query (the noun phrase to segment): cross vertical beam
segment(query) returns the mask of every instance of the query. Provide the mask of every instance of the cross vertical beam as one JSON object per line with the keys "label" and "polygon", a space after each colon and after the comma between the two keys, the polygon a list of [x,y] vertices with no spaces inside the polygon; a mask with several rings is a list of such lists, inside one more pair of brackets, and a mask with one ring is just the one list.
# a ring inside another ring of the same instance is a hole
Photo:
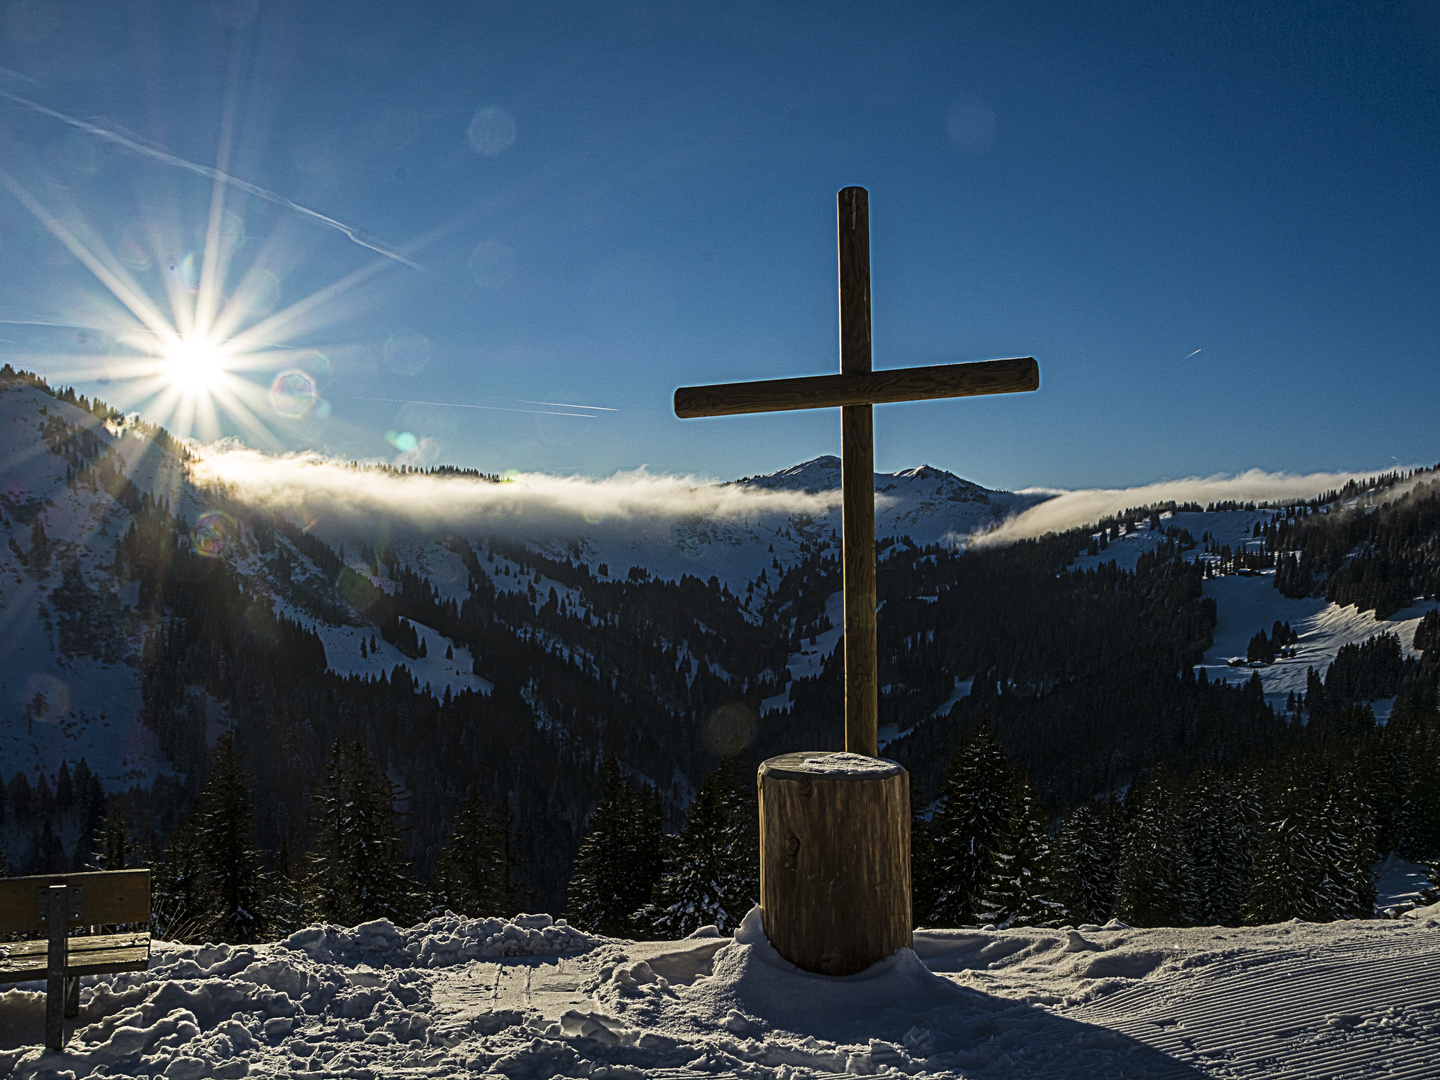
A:
{"label": "cross vertical beam", "polygon": [[[878,752],[878,718],[875,533],[874,512],[873,405],[866,403],[841,406],[841,447],[844,629],[845,655],[844,671],[845,751],[874,757]],[[847,375],[869,375],[872,367],[868,194],[863,187],[847,187],[837,193],[837,227],[839,276],[840,372]]]}
{"label": "cross vertical beam", "polygon": [[874,404],[1035,391],[1039,386],[1039,367],[1032,357],[872,371],[868,193],[862,187],[847,187],[837,193],[837,227],[839,279],[840,370],[837,374],[676,388],[673,411],[680,418],[751,414],[761,412],[841,407],[845,714],[845,750],[874,758],[878,753],[878,669],[872,408]]}

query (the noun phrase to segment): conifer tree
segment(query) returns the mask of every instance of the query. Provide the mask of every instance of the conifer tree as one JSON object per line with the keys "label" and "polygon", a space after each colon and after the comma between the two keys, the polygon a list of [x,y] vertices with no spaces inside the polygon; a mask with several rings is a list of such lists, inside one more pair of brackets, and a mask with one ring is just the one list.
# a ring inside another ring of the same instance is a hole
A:
{"label": "conifer tree", "polygon": [[1319,895],[1324,877],[1323,856],[1312,826],[1316,815],[1314,778],[1302,764],[1292,760],[1277,764],[1270,775],[1264,797],[1264,825],[1257,849],[1255,868],[1248,886],[1244,910],[1245,922],[1253,925],[1279,922],[1294,918],[1315,922],[1326,906]]}
{"label": "conifer tree", "polygon": [[1367,796],[1354,781],[1353,774],[1332,774],[1328,779],[1316,829],[1325,873],[1322,889],[1329,908],[1323,921],[1345,918],[1371,918],[1375,914],[1376,887],[1370,868],[1379,856],[1374,847],[1373,814]]}
{"label": "conifer tree", "polygon": [[127,867],[131,846],[131,842],[122,804],[119,797],[110,799],[109,809],[104,821],[101,833],[95,838],[96,860],[100,870],[118,870]]}
{"label": "conifer tree", "polygon": [[392,783],[376,766],[364,746],[358,742],[345,749],[337,739],[325,770],[322,789],[312,800],[312,822],[317,830],[309,857],[311,900],[318,915],[347,926],[383,917],[400,924],[409,921],[416,905],[415,889],[402,856],[394,809],[396,792]]}
{"label": "conifer tree", "polygon": [[161,854],[154,836],[150,836],[142,862],[151,868],[151,932],[157,938],[176,941],[190,941],[201,932],[207,917],[206,874],[200,846],[189,817],[176,821],[170,843]]}
{"label": "conifer tree", "polygon": [[1144,927],[1192,925],[1194,908],[1193,867],[1185,834],[1181,803],[1167,771],[1157,766],[1147,784],[1131,793],[1133,802],[1120,855],[1116,891],[1116,916],[1130,925]]}
{"label": "conifer tree", "polygon": [[989,879],[977,905],[980,923],[1001,929],[1016,926],[1057,925],[1062,911],[1049,871],[1047,839],[1044,826],[1037,812],[1028,778],[1018,766],[1013,772],[1008,818],[994,849]]}
{"label": "conifer tree", "polygon": [[1410,740],[1412,748],[1405,756],[1405,773],[1397,829],[1397,849],[1404,857],[1418,861],[1428,861],[1440,858],[1440,742],[1439,733],[1422,728]]}
{"label": "conifer tree", "polygon": [[270,885],[262,868],[260,854],[252,842],[253,812],[249,792],[249,779],[243,771],[231,732],[221,734],[212,753],[211,775],[200,792],[191,817],[206,875],[208,917],[205,930],[221,941],[240,943],[257,940],[263,929],[263,908],[270,893]]}
{"label": "conifer tree", "polygon": [[911,815],[911,854],[912,916],[917,926],[923,924],[935,909],[938,892],[937,857],[929,811],[918,783],[912,775],[910,783]]}
{"label": "conifer tree", "polygon": [[1329,761],[1312,750],[1299,753],[1276,767],[1265,802],[1265,822],[1244,907],[1244,919],[1249,924],[1266,924],[1295,918],[1326,923],[1339,918],[1369,917],[1373,912],[1375,892],[1369,869],[1375,858],[1371,811],[1350,778],[1354,763],[1342,755]]}
{"label": "conifer tree", "polygon": [[650,901],[662,868],[662,824],[658,795],[652,785],[632,785],[624,779],[612,752],[602,767],[600,800],[588,819],[567,892],[567,909],[571,922],[582,928],[610,936],[625,936],[645,928],[633,916]]}
{"label": "conifer tree", "polygon": [[654,931],[664,937],[684,937],[704,925],[715,925],[721,932],[732,930],[758,900],[758,845],[752,841],[754,808],[742,795],[743,759],[737,755],[725,759],[703,782],[690,807],[683,830],[669,843],[652,913]]}
{"label": "conifer tree", "polygon": [[265,908],[265,920],[273,935],[280,937],[302,928],[311,921],[311,906],[308,900],[306,884],[302,878],[291,851],[288,835],[282,835],[272,878],[272,895]]}
{"label": "conifer tree", "polygon": [[1056,897],[1061,906],[1062,918],[1075,925],[1104,923],[1112,916],[1114,908],[1118,849],[1116,832],[1109,824],[1105,816],[1118,814],[1118,803],[1113,799],[1099,809],[1092,803],[1082,803],[1072,808],[1061,823],[1052,845],[1052,868]]}
{"label": "conifer tree", "polygon": [[1238,926],[1243,918],[1244,901],[1254,860],[1259,828],[1259,806],[1254,784],[1244,778],[1224,778],[1203,767],[1193,774],[1183,792],[1185,831],[1191,855],[1195,904],[1192,916],[1197,925]]}
{"label": "conifer tree", "polygon": [[936,926],[960,926],[978,921],[978,902],[991,874],[993,854],[1010,814],[1011,779],[1008,758],[986,723],[982,722],[969,737],[960,740],[952,756],[941,793],[942,800],[931,821],[936,855],[937,898],[927,921]]}
{"label": "conifer tree", "polygon": [[519,910],[523,885],[516,873],[519,864],[513,837],[513,822],[508,796],[498,804],[486,802],[473,784],[457,811],[454,829],[435,866],[432,882],[433,901],[436,907],[472,917],[490,916],[509,917]]}

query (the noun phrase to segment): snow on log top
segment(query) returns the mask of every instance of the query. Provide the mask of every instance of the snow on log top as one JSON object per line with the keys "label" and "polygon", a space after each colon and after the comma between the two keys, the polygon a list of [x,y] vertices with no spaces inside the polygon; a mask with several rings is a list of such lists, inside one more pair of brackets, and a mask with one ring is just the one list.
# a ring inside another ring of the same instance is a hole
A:
{"label": "snow on log top", "polygon": [[894,775],[904,771],[899,764],[891,760],[846,752],[800,752],[782,755],[768,760],[761,765],[762,773],[797,779],[823,777],[827,779],[872,778]]}

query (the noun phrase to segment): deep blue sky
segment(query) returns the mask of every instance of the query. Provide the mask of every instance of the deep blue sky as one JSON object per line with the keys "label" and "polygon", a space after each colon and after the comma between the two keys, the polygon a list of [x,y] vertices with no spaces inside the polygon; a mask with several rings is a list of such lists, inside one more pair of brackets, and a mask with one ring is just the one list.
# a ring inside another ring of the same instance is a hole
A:
{"label": "deep blue sky", "polygon": [[[1375,467],[1440,459],[1437,318],[1440,312],[1440,4],[682,4],[42,3],[7,6],[0,89],[201,165],[215,165],[229,85],[235,120],[228,172],[405,250],[423,271],[396,263],[319,305],[274,342],[323,353],[280,352],[255,382],[296,364],[312,370],[328,405],[300,419],[263,417],[282,444],[360,458],[396,457],[386,431],[421,440],[405,460],[599,474],[638,466],[726,477],[772,470],[839,447],[835,412],[679,422],[669,408],[676,385],[836,370],[834,191],[850,183],[870,188],[876,367],[1034,354],[1043,372],[1039,394],[878,409],[877,466],[888,470],[930,462],[992,486],[1107,486],[1257,467],[1299,471]],[[164,311],[168,268],[203,246],[210,181],[12,101],[0,101],[0,160],[18,188],[96,251],[109,249]],[[10,189],[0,193],[0,350],[62,382],[94,368],[95,339],[122,372],[124,328],[138,325]],[[278,311],[379,257],[318,220],[230,189],[231,287],[278,282]],[[377,397],[534,409],[518,399],[610,406],[590,418],[398,405]],[[114,379],[80,387],[128,405],[133,387]]]}

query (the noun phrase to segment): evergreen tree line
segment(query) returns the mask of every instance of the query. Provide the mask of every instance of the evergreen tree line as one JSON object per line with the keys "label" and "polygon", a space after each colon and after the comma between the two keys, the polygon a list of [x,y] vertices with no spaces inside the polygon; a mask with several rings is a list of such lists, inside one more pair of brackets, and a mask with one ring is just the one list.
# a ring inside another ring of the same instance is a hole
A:
{"label": "evergreen tree line", "polygon": [[[17,771],[8,784],[0,784],[0,838],[8,831],[19,841],[8,845],[0,843],[0,877],[11,871],[21,874],[60,873],[82,869],[94,855],[91,842],[105,816],[107,797],[99,780],[83,757],[72,770],[68,761],[63,759],[53,777],[40,770],[32,781],[24,771]],[[68,854],[63,836],[68,832],[79,837]]]}
{"label": "evergreen tree line", "polygon": [[589,817],[569,883],[566,908],[569,921],[580,928],[609,936],[636,938],[673,938],[686,936],[702,926],[711,925],[729,933],[758,900],[758,811],[753,774],[741,754],[727,757],[699,786],[679,834],[663,834],[659,799],[653,785],[626,779],[613,755],[602,766],[601,799]]}
{"label": "evergreen tree line", "polygon": [[1246,660],[1251,662],[1258,661],[1267,664],[1274,663],[1276,659],[1288,656],[1288,650],[1299,641],[1298,633],[1285,621],[1275,620],[1269,634],[1263,629],[1257,631],[1248,644]]}
{"label": "evergreen tree line", "polygon": [[993,732],[983,722],[957,744],[936,801],[928,807],[918,802],[911,829],[916,922],[941,926],[1102,924],[1114,916],[1133,926],[1240,925],[1372,917],[1376,896],[1371,866],[1391,850],[1423,863],[1440,863],[1440,712],[1409,710],[1380,727],[1365,706],[1352,706],[1288,726],[1283,746],[1269,759],[1255,755],[1232,769],[1196,768],[1186,777],[1158,765],[1121,795],[1078,802],[1053,819],[1039,808],[1023,767],[1009,760]]}
{"label": "evergreen tree line", "polygon": [[1319,595],[1342,606],[1354,604],[1362,610],[1372,610],[1382,619],[1410,605],[1418,597],[1433,598],[1440,594],[1440,481],[1428,478],[1435,470],[1427,470],[1410,491],[1391,501],[1321,513],[1290,509],[1258,528],[1266,550],[1276,556],[1275,588],[1288,597]]}
{"label": "evergreen tree line", "polygon": [[113,799],[93,842],[94,868],[107,870],[146,865],[152,870],[152,929],[166,939],[247,942],[272,939],[319,920],[348,926],[383,917],[403,926],[447,910],[467,916],[514,916],[530,899],[516,847],[515,827],[508,801],[488,802],[473,786],[459,802],[451,832],[427,882],[407,862],[401,840],[404,815],[396,810],[401,794],[361,743],[335,743],[311,801],[311,838],[307,851],[292,851],[287,837],[273,853],[256,845],[252,778],[246,773],[232,735],[225,732],[210,753],[209,774],[188,813],[177,822],[168,845],[161,849],[152,832],[140,843],[128,828],[121,799]]}

